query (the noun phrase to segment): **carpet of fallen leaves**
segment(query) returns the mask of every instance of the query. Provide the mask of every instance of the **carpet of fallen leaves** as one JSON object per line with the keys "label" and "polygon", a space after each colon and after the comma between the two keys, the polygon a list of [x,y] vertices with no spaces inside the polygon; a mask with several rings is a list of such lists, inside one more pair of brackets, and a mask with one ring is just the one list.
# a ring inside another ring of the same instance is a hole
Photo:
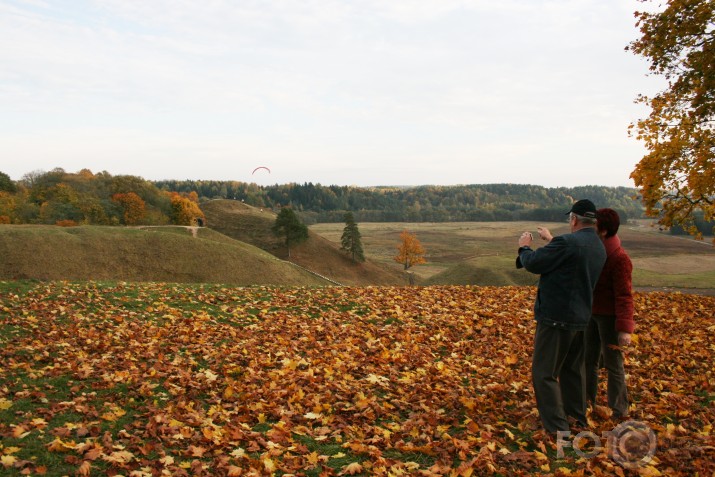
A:
{"label": "carpet of fallen leaves", "polygon": [[[570,450],[560,459],[553,444],[543,439],[530,382],[530,364],[534,326],[531,312],[535,289],[527,287],[430,287],[230,288],[159,284],[55,283],[2,292],[0,298],[0,472],[4,475],[119,475],[129,476],[350,475],[711,475],[715,469],[714,406],[715,297],[654,293],[636,295],[637,336],[626,357],[633,418],[648,424],[657,434],[657,451],[651,463],[634,470],[623,469],[602,451],[587,459]],[[590,414],[590,429],[599,436],[615,427],[604,408]]]}

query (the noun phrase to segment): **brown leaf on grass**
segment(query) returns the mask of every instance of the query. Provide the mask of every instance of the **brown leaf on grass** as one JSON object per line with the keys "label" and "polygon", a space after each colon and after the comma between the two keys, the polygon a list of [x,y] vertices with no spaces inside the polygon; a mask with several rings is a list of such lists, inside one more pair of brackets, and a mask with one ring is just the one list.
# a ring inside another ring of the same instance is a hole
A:
{"label": "brown leaf on grass", "polygon": [[108,455],[103,455],[102,459],[108,462],[118,464],[125,464],[135,459],[135,456],[131,452],[127,451],[115,451]]}
{"label": "brown leaf on grass", "polygon": [[347,465],[343,467],[338,475],[353,475],[358,474],[363,472],[363,466],[359,463],[355,462]]}
{"label": "brown leaf on grass", "polygon": [[203,457],[204,453],[206,453],[207,449],[206,447],[191,445],[190,445],[188,449],[188,455],[192,457]]}
{"label": "brown leaf on grass", "polygon": [[91,473],[92,466],[90,462],[88,461],[84,461],[80,466],[77,471],[77,475],[79,476],[86,477],[90,475]]}
{"label": "brown leaf on grass", "polygon": [[25,437],[29,434],[29,429],[24,425],[18,425],[13,428],[12,435],[12,437],[17,439],[21,439]]}

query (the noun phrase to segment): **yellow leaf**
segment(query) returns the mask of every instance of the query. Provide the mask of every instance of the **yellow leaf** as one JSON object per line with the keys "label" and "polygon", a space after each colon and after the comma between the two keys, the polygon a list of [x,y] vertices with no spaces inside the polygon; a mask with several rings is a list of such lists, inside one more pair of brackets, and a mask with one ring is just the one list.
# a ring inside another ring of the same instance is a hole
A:
{"label": "yellow leaf", "polygon": [[662,475],[661,472],[651,465],[645,467],[639,468],[639,476],[652,477],[658,477]]}
{"label": "yellow leaf", "polygon": [[276,470],[276,466],[274,462],[270,458],[266,458],[263,460],[263,464],[265,468],[268,472],[273,472]]}
{"label": "yellow leaf", "polygon": [[12,401],[3,398],[1,399],[0,400],[0,410],[4,410],[9,409],[12,405]]}
{"label": "yellow leaf", "polygon": [[540,460],[548,461],[548,457],[543,453],[535,450],[534,453],[535,456]]}
{"label": "yellow leaf", "polygon": [[506,358],[505,363],[508,365],[515,364],[518,362],[518,358],[516,354],[511,354],[513,355],[510,355]]}
{"label": "yellow leaf", "polygon": [[4,455],[0,457],[0,463],[6,468],[13,466],[17,460],[18,459],[14,456],[8,455]]}
{"label": "yellow leaf", "polygon": [[62,441],[60,438],[56,438],[53,442],[48,445],[48,450],[52,452],[67,452],[75,448],[76,444],[72,441],[66,442]]}

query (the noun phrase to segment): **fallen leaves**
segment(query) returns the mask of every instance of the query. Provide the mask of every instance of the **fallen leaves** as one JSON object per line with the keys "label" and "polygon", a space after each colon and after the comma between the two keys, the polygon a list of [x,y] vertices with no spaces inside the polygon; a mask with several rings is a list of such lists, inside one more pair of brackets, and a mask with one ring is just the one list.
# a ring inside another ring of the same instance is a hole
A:
{"label": "fallen leaves", "polygon": [[[0,295],[0,465],[18,473],[141,475],[438,475],[465,476],[498,473],[513,475],[612,475],[622,468],[606,457],[580,460],[573,452],[560,461],[539,436],[540,425],[530,384],[530,361],[533,338],[533,288],[425,287],[389,287],[300,289],[192,287],[157,284],[102,286],[90,284],[47,283],[24,295]],[[634,417],[649,424],[658,433],[658,461],[642,472],[682,475],[713,472],[715,377],[712,373],[715,298],[652,293],[635,295],[638,328],[626,356]],[[592,417],[597,435],[614,428],[608,411],[599,406]],[[44,451],[62,460],[62,470],[51,467]]]}

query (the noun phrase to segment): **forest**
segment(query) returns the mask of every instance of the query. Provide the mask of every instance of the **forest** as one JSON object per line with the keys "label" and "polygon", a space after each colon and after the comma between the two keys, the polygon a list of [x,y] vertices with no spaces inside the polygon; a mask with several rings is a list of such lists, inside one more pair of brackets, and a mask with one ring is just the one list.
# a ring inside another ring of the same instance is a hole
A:
{"label": "forest", "polygon": [[[105,171],[94,173],[88,169],[73,173],[57,168],[50,171],[35,171],[25,174],[20,181],[12,181],[7,174],[0,172],[0,223],[12,224],[105,225],[192,225],[204,223],[201,202],[220,198],[238,200],[253,206],[278,211],[283,207],[291,207],[305,224],[343,222],[346,213],[351,211],[356,222],[397,222],[530,221],[557,222],[562,220],[571,203],[581,198],[590,198],[599,207],[611,207],[619,212],[623,222],[644,217],[644,209],[637,189],[622,187],[591,186],[549,188],[537,185],[515,184],[479,184],[444,186],[431,185],[366,187],[291,183],[266,186],[236,181],[192,180],[173,180],[151,181],[132,175],[112,175]],[[704,220],[702,212],[694,214],[695,230],[686,230],[678,226],[673,226],[670,233],[683,234],[694,231],[711,236],[715,222]]]}
{"label": "forest", "polygon": [[270,208],[290,206],[308,223],[331,222],[342,222],[345,212],[352,212],[357,222],[432,222],[533,220],[538,221],[561,221],[573,201],[582,198],[590,198],[600,207],[610,207],[619,211],[624,219],[643,217],[643,210],[636,188],[593,186],[548,188],[536,185],[508,184],[461,185],[447,186],[386,187],[326,186],[312,183],[263,186],[232,181],[155,181],[160,189],[185,193],[195,191],[201,199],[226,198],[240,200],[255,206]]}

